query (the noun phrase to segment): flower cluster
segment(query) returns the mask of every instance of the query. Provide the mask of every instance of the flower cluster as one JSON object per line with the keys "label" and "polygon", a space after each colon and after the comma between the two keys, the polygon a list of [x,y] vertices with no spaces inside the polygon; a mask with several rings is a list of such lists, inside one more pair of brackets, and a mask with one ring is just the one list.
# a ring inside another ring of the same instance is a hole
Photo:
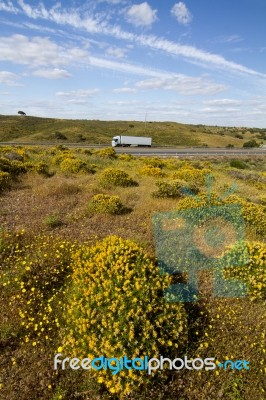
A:
{"label": "flower cluster", "polygon": [[117,158],[117,155],[114,149],[112,148],[104,148],[106,149],[97,150],[93,153],[103,158],[110,158],[112,159]]}
{"label": "flower cluster", "polygon": [[140,170],[140,174],[143,175],[151,176],[156,177],[161,177],[165,176],[165,174],[160,167],[155,167],[147,165],[147,166],[142,167]]}
{"label": "flower cluster", "polygon": [[9,186],[11,176],[10,175],[8,172],[0,172],[0,191],[4,190],[5,189]]}
{"label": "flower cluster", "polygon": [[89,211],[97,213],[110,214],[120,214],[124,211],[124,207],[119,197],[119,196],[114,195],[100,194],[96,194],[98,195],[94,195],[88,204]]}
{"label": "flower cluster", "polygon": [[[187,329],[186,314],[182,303],[166,302],[163,296],[163,290],[171,284],[171,275],[160,275],[158,269],[139,246],[132,242],[115,236],[111,236],[89,248],[85,246],[73,256],[73,284],[69,291],[64,313],[65,319],[65,328],[62,340],[62,353],[80,358],[88,357],[92,359],[99,356],[122,358],[125,354],[130,359],[147,355],[154,357],[161,355],[170,356],[177,350],[181,353],[187,340]],[[110,393],[116,393],[120,397],[133,392],[137,392],[142,385],[148,382],[151,377],[135,370],[127,371],[121,371],[116,375],[112,375],[109,369],[97,371],[92,370],[93,377],[108,389]]]}
{"label": "flower cluster", "polygon": [[120,186],[121,187],[137,186],[138,185],[125,171],[117,169],[111,168],[107,168],[100,174],[99,179],[100,184],[104,187]]}
{"label": "flower cluster", "polygon": [[77,158],[67,157],[63,159],[63,160],[60,164],[60,170],[66,174],[70,173],[75,174],[81,172],[90,173],[94,173],[95,171],[92,165],[91,167],[87,162]]}
{"label": "flower cluster", "polygon": [[173,179],[179,179],[183,180],[197,184],[202,185],[205,183],[206,175],[211,174],[211,170],[206,168],[198,169],[190,167],[185,167],[180,169],[173,174]]}
{"label": "flower cluster", "polygon": [[181,180],[175,180],[171,181],[162,181],[156,182],[156,186],[159,188],[154,192],[152,193],[153,197],[168,198],[179,198],[184,196],[188,193],[186,192],[192,193],[196,195],[199,191],[198,187],[194,184],[189,183]]}
{"label": "flower cluster", "polygon": [[235,195],[231,195],[228,197],[221,200],[216,193],[212,193],[211,197],[208,197],[207,194],[201,194],[196,197],[198,198],[188,197],[180,200],[177,205],[177,209],[183,209],[203,207],[213,205],[217,206],[227,204],[240,204],[242,207],[242,213],[244,221],[247,223],[247,226],[251,226],[259,235],[265,235],[266,231],[266,212],[265,214],[266,206],[259,204],[255,204],[246,200]]}
{"label": "flower cluster", "polygon": [[243,243],[239,244],[230,250],[228,254],[227,253],[228,260],[233,259],[235,254],[238,253],[243,254],[247,245],[247,249],[249,258],[247,263],[243,265],[235,267],[230,267],[225,270],[225,278],[235,278],[241,280],[247,284],[249,294],[252,300],[260,298],[266,298],[266,243],[252,242],[254,243]]}
{"label": "flower cluster", "polygon": [[6,235],[1,238],[2,247],[1,256],[1,279],[3,286],[8,288],[12,292],[9,305],[11,307],[15,306],[21,321],[21,326],[24,332],[24,342],[31,342],[34,347],[41,341],[49,341],[54,340],[54,335],[60,325],[60,318],[63,301],[64,292],[66,283],[70,277],[70,266],[71,254],[77,247],[76,243],[71,244],[53,236],[38,236],[30,245],[24,237],[24,230],[14,237]]}

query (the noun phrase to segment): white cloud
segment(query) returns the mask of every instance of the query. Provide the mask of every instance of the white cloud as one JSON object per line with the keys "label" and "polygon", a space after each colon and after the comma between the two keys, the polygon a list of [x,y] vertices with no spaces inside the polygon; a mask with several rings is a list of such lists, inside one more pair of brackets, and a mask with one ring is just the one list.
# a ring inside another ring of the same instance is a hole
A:
{"label": "white cloud", "polygon": [[229,99],[225,98],[226,99],[216,99],[205,101],[204,104],[212,106],[212,105],[217,107],[217,106],[221,107],[236,106],[241,105],[241,101],[233,99]]}
{"label": "white cloud", "polygon": [[125,52],[125,50],[117,47],[111,47],[107,49],[106,53],[111,56],[117,58],[123,58],[125,55],[126,50]]}
{"label": "white cloud", "polygon": [[116,93],[136,93],[137,91],[137,89],[136,88],[124,87],[123,88],[119,88],[113,89],[113,92]]}
{"label": "white cloud", "polygon": [[136,87],[141,89],[150,90],[160,89],[161,90],[170,90],[175,91],[184,95],[212,95],[221,92],[227,88],[223,85],[210,82],[205,79],[201,77],[197,77],[197,78],[180,75],[178,76],[174,76],[164,77],[152,79],[145,80],[137,82]]}
{"label": "white cloud", "polygon": [[67,78],[71,77],[71,75],[68,71],[61,69],[55,68],[53,69],[42,69],[34,71],[33,74],[35,76],[41,77],[49,79],[54,79]]}
{"label": "white cloud", "polygon": [[9,1],[6,3],[5,3],[2,1],[0,1],[0,11],[4,11],[17,13],[18,11],[18,9],[13,5],[11,1]]}
{"label": "white cloud", "polygon": [[7,71],[0,71],[0,84],[5,84],[9,86],[18,86],[19,84],[17,83],[18,77],[17,75],[11,72]]}
{"label": "white cloud", "polygon": [[66,92],[61,91],[56,93],[56,96],[68,98],[87,98],[95,95],[99,93],[99,89],[95,89],[83,89]]}
{"label": "white cloud", "polygon": [[186,3],[180,2],[174,5],[171,10],[172,15],[175,16],[178,22],[183,25],[188,25],[192,20],[192,15],[185,4]]}
{"label": "white cloud", "polygon": [[40,37],[37,36],[30,39],[23,35],[16,34],[9,37],[0,37],[0,60],[6,61],[10,61],[14,63],[27,65],[31,67],[52,65],[56,66],[69,63],[73,61],[77,62],[77,60],[81,61],[87,57],[88,57],[88,53],[82,49],[76,48],[66,48],[55,43],[48,38]]}
{"label": "white cloud", "polygon": [[131,6],[128,10],[126,14],[127,18],[128,21],[136,26],[143,26],[148,27],[152,25],[155,21],[157,19],[156,14],[157,14],[157,10],[153,10],[147,2],[143,2],[143,3],[136,5]]}

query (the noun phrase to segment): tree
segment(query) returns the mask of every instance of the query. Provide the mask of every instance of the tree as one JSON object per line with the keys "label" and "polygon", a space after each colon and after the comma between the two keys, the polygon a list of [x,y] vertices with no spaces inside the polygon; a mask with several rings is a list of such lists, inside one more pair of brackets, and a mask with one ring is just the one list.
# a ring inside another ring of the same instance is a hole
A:
{"label": "tree", "polygon": [[18,111],[18,114],[24,116],[26,116],[26,113],[22,111]]}
{"label": "tree", "polygon": [[255,142],[257,141],[253,139],[252,140],[245,142],[243,145],[244,148],[259,147],[259,143]]}

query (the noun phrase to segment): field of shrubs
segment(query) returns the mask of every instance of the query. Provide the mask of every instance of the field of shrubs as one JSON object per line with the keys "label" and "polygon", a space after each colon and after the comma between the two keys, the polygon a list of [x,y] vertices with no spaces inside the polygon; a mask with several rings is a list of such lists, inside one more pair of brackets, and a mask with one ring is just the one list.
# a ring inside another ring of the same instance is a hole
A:
{"label": "field of shrubs", "polygon": [[[261,157],[181,159],[136,157],[126,154],[117,155],[112,148],[93,150],[83,148],[71,149],[59,145],[55,147],[0,147],[0,306],[0,399],[18,400],[133,399],[172,399],[189,400],[218,399],[241,400],[266,399],[266,159]],[[200,217],[200,210],[212,207],[234,206],[240,206],[245,230],[245,239],[222,250],[228,263],[222,274],[224,279],[237,279],[246,284],[247,294],[241,297],[218,297],[214,296],[212,271],[203,269],[199,273],[199,299],[193,302],[167,301],[163,294],[169,286],[183,282],[186,277],[178,274],[161,273],[158,263],[153,218],[157,213],[191,210]],[[54,369],[54,356],[58,353],[73,358],[123,358],[166,357],[171,359],[188,357],[189,359],[214,357],[217,363],[229,360],[247,360],[250,369],[217,368],[213,370],[157,370],[150,374],[146,371],[125,369],[114,375],[110,369],[92,370]],[[247,256],[242,266],[234,261],[239,254]]]}

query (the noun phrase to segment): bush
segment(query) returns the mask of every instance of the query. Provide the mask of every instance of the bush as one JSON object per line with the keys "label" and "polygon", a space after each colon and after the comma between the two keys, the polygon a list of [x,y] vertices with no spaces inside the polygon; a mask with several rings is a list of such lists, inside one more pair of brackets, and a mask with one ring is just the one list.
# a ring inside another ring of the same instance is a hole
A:
{"label": "bush", "polygon": [[67,174],[69,173],[76,174],[80,172],[87,173],[94,173],[95,171],[93,167],[88,164],[84,161],[80,160],[81,159],[66,157],[68,158],[64,158],[60,165],[60,167],[61,171]]}
{"label": "bush", "polygon": [[235,195],[231,195],[223,200],[219,200],[218,196],[216,194],[212,193],[210,200],[206,194],[201,194],[196,198],[186,197],[180,200],[177,205],[177,210],[210,206],[216,206],[228,204],[240,204],[242,207],[242,212],[244,220],[248,226],[252,226],[259,235],[265,236],[266,232],[266,207],[260,204],[256,204],[247,201]]}
{"label": "bush", "polygon": [[157,177],[161,177],[165,176],[165,175],[161,168],[157,167],[153,167],[148,165],[140,169],[140,174],[143,175]]}
{"label": "bush", "polygon": [[254,140],[252,140],[245,142],[244,141],[243,148],[250,148],[259,147],[259,143],[255,142],[257,141],[253,139]]}
{"label": "bush", "polygon": [[1,233],[0,238],[0,260],[1,264],[0,277],[0,281],[3,286],[8,292],[10,297],[10,309],[19,317],[18,324],[21,331],[21,341],[35,346],[40,343],[50,343],[58,336],[57,331],[59,327],[59,318],[62,308],[64,292],[64,287],[70,275],[70,266],[71,254],[77,247],[75,243],[70,243],[59,239],[54,236],[37,236],[33,240],[22,231],[15,235],[8,233]]}
{"label": "bush", "polygon": [[63,225],[63,223],[61,219],[58,216],[54,215],[48,215],[44,220],[45,225],[46,225],[51,228],[55,228]]}
{"label": "bush", "polygon": [[238,245],[231,249],[228,253],[228,260],[233,259],[235,254],[244,254],[247,245],[249,259],[247,264],[245,265],[230,267],[225,269],[224,274],[226,279],[238,279],[246,283],[249,294],[252,300],[259,299],[266,299],[266,244],[264,243],[243,243]]}
{"label": "bush", "polygon": [[234,168],[243,169],[249,168],[248,167],[248,165],[242,160],[238,159],[234,159],[230,161],[230,166]]}
{"label": "bush", "polygon": [[[181,355],[187,340],[187,328],[186,315],[183,304],[178,302],[166,302],[163,296],[163,290],[167,288],[172,281],[170,275],[160,275],[158,268],[151,261],[141,248],[131,241],[112,236],[90,248],[85,246],[73,256],[73,286],[69,289],[68,300],[65,307],[65,327],[62,339],[62,353],[68,357],[73,356],[80,358],[88,357],[92,360],[97,357],[103,356],[107,358],[115,357],[119,359],[126,355],[129,360],[146,355],[155,357],[176,355],[176,351]],[[124,371],[114,374],[108,369],[95,370],[91,369],[90,376],[99,383],[99,392],[105,389],[121,398],[130,393],[136,393],[154,377],[136,370]],[[156,371],[156,379],[167,373],[164,371]]]}
{"label": "bush", "polygon": [[119,197],[119,196],[103,194],[96,194],[98,195],[94,195],[88,204],[89,211],[96,213],[115,214],[120,214],[124,211],[124,207]]}
{"label": "bush", "polygon": [[190,184],[184,181],[180,180],[173,180],[175,181],[170,181],[168,182],[164,181],[156,182],[156,186],[158,187],[157,191],[156,191],[152,193],[153,197],[168,198],[179,198],[185,196],[188,191],[196,194],[200,191],[199,190],[194,184]]}
{"label": "bush", "polygon": [[8,158],[0,158],[0,171],[7,172],[13,176],[14,177],[22,173],[25,173],[27,170],[26,166],[23,162],[16,160],[12,161],[7,159]]}
{"label": "bush", "polygon": [[125,171],[117,169],[111,168],[106,168],[100,175],[99,180],[100,184],[104,187],[109,187],[116,186],[125,187],[136,186],[138,185]]}
{"label": "bush", "polygon": [[143,161],[145,165],[150,166],[148,167],[163,168],[165,165],[165,161],[164,163],[161,159],[157,158],[145,158]]}
{"label": "bush", "polygon": [[120,154],[119,156],[118,154],[118,159],[124,161],[132,161],[130,160],[134,159],[133,155],[129,154]]}
{"label": "bush", "polygon": [[106,149],[96,150],[94,153],[103,158],[110,158],[112,159],[117,158],[117,155],[114,149],[112,148],[104,148]]}
{"label": "bush", "polygon": [[195,168],[194,168],[187,167],[180,169],[173,174],[173,179],[180,179],[198,185],[203,185],[205,182],[207,174],[211,174],[211,170],[207,168],[204,168],[200,170]]}
{"label": "bush", "polygon": [[9,173],[7,172],[0,172],[0,191],[7,189],[9,186],[11,181],[11,177]]}

